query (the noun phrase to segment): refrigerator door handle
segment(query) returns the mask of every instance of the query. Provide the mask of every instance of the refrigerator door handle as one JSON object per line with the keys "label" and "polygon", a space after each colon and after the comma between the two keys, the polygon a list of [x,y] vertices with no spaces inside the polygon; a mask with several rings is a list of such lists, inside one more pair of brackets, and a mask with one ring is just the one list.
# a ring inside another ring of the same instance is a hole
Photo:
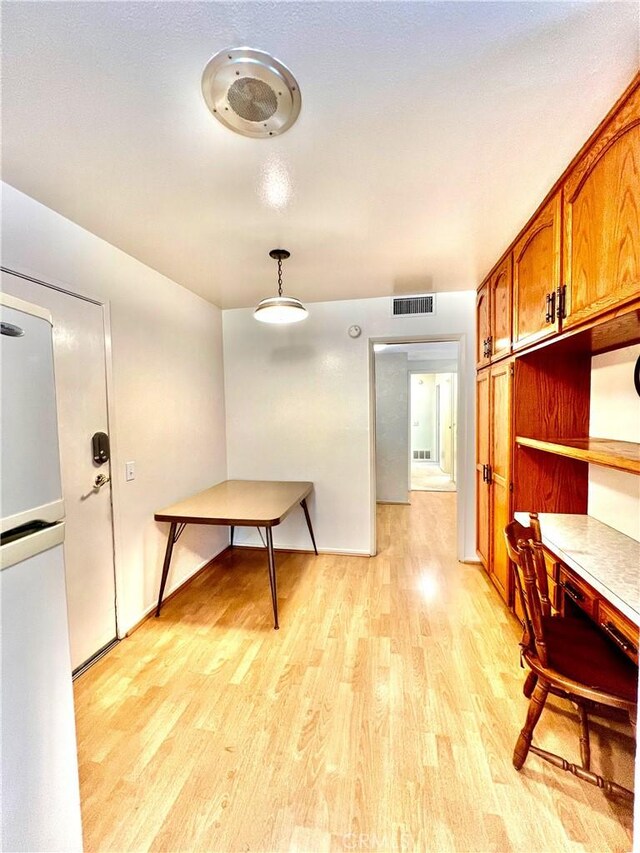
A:
{"label": "refrigerator door handle", "polygon": [[0,570],[3,570],[63,543],[65,526],[64,521],[50,526],[39,531],[12,541],[0,546]]}

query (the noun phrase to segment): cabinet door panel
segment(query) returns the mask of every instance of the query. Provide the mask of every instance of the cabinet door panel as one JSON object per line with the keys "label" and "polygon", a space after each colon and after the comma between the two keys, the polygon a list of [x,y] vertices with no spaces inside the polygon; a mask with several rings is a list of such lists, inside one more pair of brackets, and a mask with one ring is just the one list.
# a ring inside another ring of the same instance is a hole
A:
{"label": "cabinet door panel", "polygon": [[511,362],[506,362],[492,368],[490,376],[491,420],[491,508],[492,547],[491,552],[491,576],[505,602],[509,603],[510,595],[510,565],[504,538],[504,528],[510,520],[510,503],[511,441],[512,435],[511,412]]}
{"label": "cabinet door panel", "polygon": [[561,196],[558,192],[532,222],[514,248],[513,259],[513,349],[527,345],[557,332],[559,328],[557,311],[553,311],[553,320],[547,320],[548,296],[555,300],[560,281]]}
{"label": "cabinet door panel", "polygon": [[490,297],[489,301],[490,313],[491,355],[494,359],[510,354],[511,349],[511,320],[512,312],[511,307],[512,285],[512,258],[510,253],[493,274],[490,279]]}
{"label": "cabinet door panel", "polygon": [[484,480],[485,466],[489,464],[490,454],[490,393],[489,370],[484,370],[477,375],[476,394],[476,517],[477,524],[476,535],[476,547],[478,555],[485,568],[489,566],[490,556],[490,506],[489,501],[490,489],[488,484]]}
{"label": "cabinet door panel", "polygon": [[485,282],[479,289],[477,293],[476,308],[476,363],[479,368],[490,363],[490,356],[484,352],[484,345],[490,334],[489,288],[488,282]]}
{"label": "cabinet door panel", "polygon": [[632,300],[640,291],[640,88],[636,88],[568,177],[563,187],[564,205],[564,276],[567,287],[565,328],[586,320],[598,313]]}

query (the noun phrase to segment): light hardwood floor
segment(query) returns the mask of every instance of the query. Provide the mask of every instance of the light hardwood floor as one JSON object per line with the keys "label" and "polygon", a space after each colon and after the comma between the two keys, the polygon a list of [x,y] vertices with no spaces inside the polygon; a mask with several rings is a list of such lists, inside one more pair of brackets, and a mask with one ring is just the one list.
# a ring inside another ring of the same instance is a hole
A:
{"label": "light hardwood floor", "polygon": [[[601,792],[531,756],[520,774],[511,767],[511,753],[528,704],[521,693],[525,673],[518,666],[518,630],[480,568],[455,561],[455,494],[414,492],[412,506],[378,506],[380,554],[375,558],[278,554],[281,631],[273,631],[265,553],[238,551],[227,555],[164,606],[161,620],[151,619],[75,683],[85,845],[88,851],[321,851],[325,850],[508,851],[622,851],[630,849],[632,809],[608,800]],[[593,764],[632,786],[633,739],[627,726],[604,746],[604,725],[594,725]],[[577,726],[572,707],[555,699],[538,726],[537,740],[579,761]]]}

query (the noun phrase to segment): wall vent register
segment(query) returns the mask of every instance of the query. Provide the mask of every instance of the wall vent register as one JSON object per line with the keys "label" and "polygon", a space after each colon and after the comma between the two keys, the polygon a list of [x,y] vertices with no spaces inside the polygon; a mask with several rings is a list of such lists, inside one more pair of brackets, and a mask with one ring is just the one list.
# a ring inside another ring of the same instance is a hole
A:
{"label": "wall vent register", "polygon": [[431,450],[415,449],[412,452],[413,460],[431,460]]}
{"label": "wall vent register", "polygon": [[431,315],[435,313],[435,296],[432,294],[425,294],[405,297],[394,297],[392,300],[392,316],[397,317]]}

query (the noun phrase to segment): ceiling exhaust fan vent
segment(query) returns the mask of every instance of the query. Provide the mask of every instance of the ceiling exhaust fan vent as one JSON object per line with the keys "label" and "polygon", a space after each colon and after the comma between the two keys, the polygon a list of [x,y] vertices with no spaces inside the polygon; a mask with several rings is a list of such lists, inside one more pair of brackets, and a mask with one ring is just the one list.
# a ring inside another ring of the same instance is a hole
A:
{"label": "ceiling exhaust fan vent", "polygon": [[222,51],[211,58],[204,70],[202,80],[202,90],[205,101],[212,114],[226,127],[242,135],[255,138],[267,138],[281,134],[291,127],[299,115],[301,104],[301,98],[298,84],[288,68],[276,59],[265,52],[249,48],[235,48]]}
{"label": "ceiling exhaust fan vent", "polygon": [[406,297],[396,297],[392,298],[392,316],[399,317],[431,315],[435,314],[435,294],[424,294]]}

